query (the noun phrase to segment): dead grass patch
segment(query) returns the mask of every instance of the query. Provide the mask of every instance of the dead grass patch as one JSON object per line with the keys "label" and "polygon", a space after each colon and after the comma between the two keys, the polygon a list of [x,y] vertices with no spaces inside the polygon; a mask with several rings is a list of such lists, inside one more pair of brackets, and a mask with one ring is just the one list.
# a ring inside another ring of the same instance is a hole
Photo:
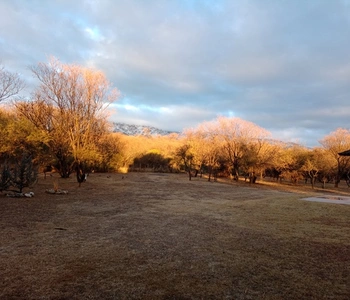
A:
{"label": "dead grass patch", "polygon": [[8,198],[0,194],[0,299],[348,299],[350,274],[350,206],[298,201],[302,197],[315,195],[314,191],[300,189],[296,187],[270,186],[229,183],[213,183],[196,177],[191,183],[184,174],[167,174],[133,173],[129,174],[92,174],[80,189],[74,179],[59,179],[59,188],[70,191],[67,195],[46,195],[45,190],[52,187],[52,181],[40,179],[34,190],[35,198]]}

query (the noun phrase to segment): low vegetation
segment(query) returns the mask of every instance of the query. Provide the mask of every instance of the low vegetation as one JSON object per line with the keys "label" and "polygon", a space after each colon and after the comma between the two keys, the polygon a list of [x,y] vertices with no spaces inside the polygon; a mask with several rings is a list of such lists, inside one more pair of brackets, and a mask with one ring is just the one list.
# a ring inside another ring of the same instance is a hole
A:
{"label": "low vegetation", "polygon": [[[74,178],[62,179],[56,174],[41,178],[32,190],[36,195],[32,198],[9,198],[0,192],[0,299],[348,299],[350,274],[350,206],[302,201],[300,198],[320,193],[307,185],[262,184],[259,179],[255,185],[242,182],[208,182],[206,178],[194,177],[190,182],[185,174],[153,173],[136,172],[127,174],[93,173],[88,178],[88,184],[79,188]],[[68,195],[47,195],[44,190],[52,188],[53,184],[60,189],[68,190]],[[339,187],[344,195],[349,193],[346,187]]]}

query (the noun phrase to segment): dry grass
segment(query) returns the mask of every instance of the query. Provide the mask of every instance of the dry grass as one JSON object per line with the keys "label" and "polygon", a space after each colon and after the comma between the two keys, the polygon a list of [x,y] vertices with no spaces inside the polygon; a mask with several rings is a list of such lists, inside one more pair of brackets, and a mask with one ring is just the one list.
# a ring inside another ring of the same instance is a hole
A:
{"label": "dry grass", "polygon": [[350,206],[300,201],[301,197],[314,195],[317,191],[302,187],[215,183],[196,178],[190,183],[184,174],[135,174],[94,174],[79,188],[73,179],[59,180],[59,188],[69,190],[69,195],[51,195],[43,192],[54,185],[51,179],[40,179],[34,190],[36,198],[8,198],[0,194],[0,299],[349,299],[350,265]]}

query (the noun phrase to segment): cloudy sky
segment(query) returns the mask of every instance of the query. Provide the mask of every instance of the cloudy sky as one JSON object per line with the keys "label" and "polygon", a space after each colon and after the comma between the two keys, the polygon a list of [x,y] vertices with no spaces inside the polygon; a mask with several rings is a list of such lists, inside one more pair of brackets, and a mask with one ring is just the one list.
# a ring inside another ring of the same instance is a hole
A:
{"label": "cloudy sky", "polygon": [[130,124],[149,125],[163,129],[180,131],[220,116],[234,116],[253,122],[271,132],[274,138],[297,142],[307,146],[317,146],[319,140],[339,127],[349,128],[350,118],[350,1],[344,0],[126,0],[0,0],[0,60],[7,69],[20,73],[27,82],[27,94],[36,83],[27,67],[47,60],[52,55],[67,63],[74,63],[102,70],[115,87],[121,91],[121,97],[115,105],[111,120]]}

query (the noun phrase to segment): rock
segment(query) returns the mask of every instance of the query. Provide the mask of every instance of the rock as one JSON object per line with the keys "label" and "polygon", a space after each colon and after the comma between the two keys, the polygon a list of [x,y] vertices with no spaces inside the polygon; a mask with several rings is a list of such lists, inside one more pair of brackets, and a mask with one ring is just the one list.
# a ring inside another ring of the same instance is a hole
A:
{"label": "rock", "polygon": [[25,193],[24,196],[29,198],[34,197],[34,193],[32,192],[28,192],[30,193]]}
{"label": "rock", "polygon": [[68,194],[68,191],[66,190],[59,190],[61,189],[56,190],[52,189],[49,189],[45,191],[46,193],[53,194]]}
{"label": "rock", "polygon": [[11,197],[16,198],[25,197],[30,198],[34,196],[34,193],[32,192],[26,193],[13,192],[6,194],[7,197]]}

